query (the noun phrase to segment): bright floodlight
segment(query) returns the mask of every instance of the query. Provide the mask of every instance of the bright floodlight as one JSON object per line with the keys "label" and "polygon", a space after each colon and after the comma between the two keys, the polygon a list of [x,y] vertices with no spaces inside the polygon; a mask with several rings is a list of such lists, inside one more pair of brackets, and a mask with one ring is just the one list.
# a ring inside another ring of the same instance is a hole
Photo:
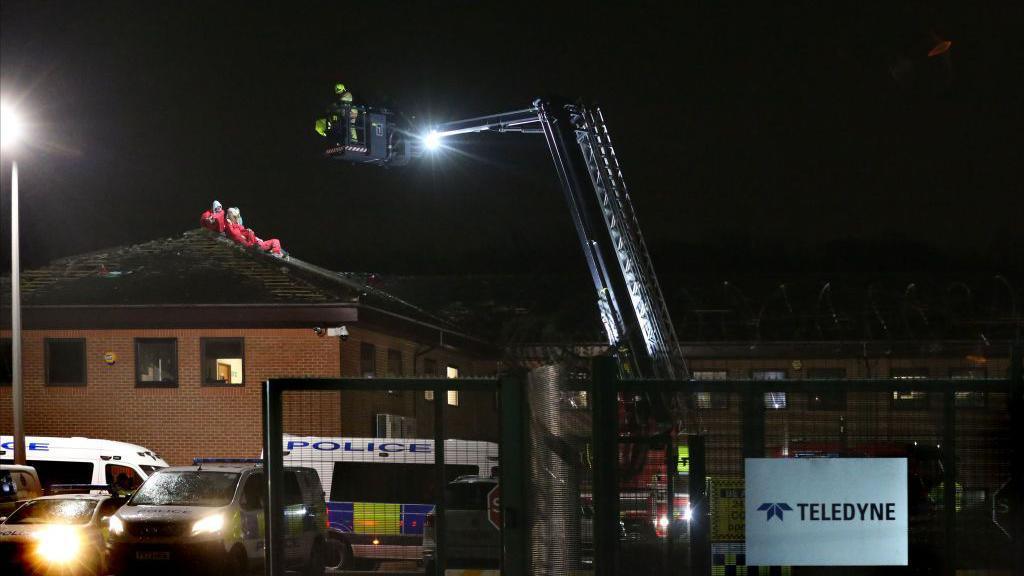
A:
{"label": "bright floodlight", "polygon": [[423,137],[423,141],[424,147],[428,150],[436,150],[440,148],[441,144],[441,136],[436,130],[432,130],[427,134]]}
{"label": "bright floodlight", "polygon": [[4,104],[0,104],[0,144],[4,147],[12,145],[20,138],[23,131],[23,126],[19,117],[15,111],[10,107]]}

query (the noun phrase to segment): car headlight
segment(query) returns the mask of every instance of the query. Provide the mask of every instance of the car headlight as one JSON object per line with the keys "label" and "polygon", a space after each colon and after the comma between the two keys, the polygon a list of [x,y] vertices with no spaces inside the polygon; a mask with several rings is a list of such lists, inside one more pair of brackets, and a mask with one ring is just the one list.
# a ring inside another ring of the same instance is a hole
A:
{"label": "car headlight", "polygon": [[194,523],[191,531],[192,535],[208,534],[212,534],[220,532],[224,525],[224,514],[215,514],[201,519]]}
{"label": "car headlight", "polygon": [[36,545],[35,552],[38,557],[48,563],[64,564],[74,560],[78,557],[82,547],[82,540],[79,531],[71,526],[54,525],[35,533]]}
{"label": "car headlight", "polygon": [[110,516],[108,522],[108,527],[110,534],[115,535],[121,535],[124,533],[125,527],[123,522],[120,518],[116,516]]}

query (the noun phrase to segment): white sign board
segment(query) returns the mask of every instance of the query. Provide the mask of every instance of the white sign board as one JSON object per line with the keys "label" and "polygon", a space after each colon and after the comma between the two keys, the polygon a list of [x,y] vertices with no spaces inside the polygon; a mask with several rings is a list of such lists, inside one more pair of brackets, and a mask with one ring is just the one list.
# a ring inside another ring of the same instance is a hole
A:
{"label": "white sign board", "polygon": [[769,566],[860,566],[908,564],[907,462],[905,458],[783,458],[779,459],[747,459],[745,463],[746,481],[745,506],[746,560],[748,565]]}

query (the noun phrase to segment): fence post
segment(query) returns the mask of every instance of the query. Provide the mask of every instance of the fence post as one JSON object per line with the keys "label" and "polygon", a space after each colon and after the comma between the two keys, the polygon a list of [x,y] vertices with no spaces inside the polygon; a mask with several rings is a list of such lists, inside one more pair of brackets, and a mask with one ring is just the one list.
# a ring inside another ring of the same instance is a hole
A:
{"label": "fence post", "polygon": [[437,574],[445,574],[447,567],[447,532],[445,490],[447,484],[445,446],[445,409],[447,402],[447,388],[442,380],[435,380],[433,385],[434,403],[435,484],[436,488],[435,499],[435,570]]}
{"label": "fence post", "polygon": [[759,387],[755,390],[748,390],[743,393],[742,436],[742,452],[743,458],[763,458],[765,443],[765,415],[764,394]]}
{"label": "fence post", "polygon": [[957,547],[956,531],[957,509],[956,428],[955,393],[954,381],[948,381],[943,392],[943,410],[944,414],[943,431],[943,444],[940,456],[943,466],[943,512],[944,534],[944,568],[943,573],[949,576],[955,576],[957,565],[956,547]]}
{"label": "fence post", "polygon": [[265,559],[267,575],[274,576],[284,575],[284,546],[283,463],[284,452],[283,447],[282,392],[268,380],[264,383],[262,399],[263,417],[263,441],[264,469],[268,498],[264,508],[266,532]]}
{"label": "fence post", "polygon": [[707,496],[707,475],[705,437],[697,435],[688,435],[687,440],[689,446],[690,470],[689,474],[690,526],[690,556],[691,574],[698,576],[706,576],[710,573],[708,565],[710,558],[710,519]]}
{"label": "fence post", "polygon": [[601,357],[593,361],[591,388],[593,419],[592,429],[594,446],[593,500],[594,510],[594,567],[596,576],[613,576],[617,573],[616,564],[618,557],[619,533],[619,510],[617,468],[618,464],[618,437],[617,398],[618,368],[613,358]]}
{"label": "fence post", "polygon": [[525,527],[522,521],[526,509],[525,472],[528,467],[527,456],[524,450],[524,440],[526,415],[524,398],[525,374],[520,372],[514,375],[507,375],[498,382],[501,404],[500,469],[502,521],[502,574],[509,576],[522,576],[526,574],[526,546]]}
{"label": "fence post", "polygon": [[[1012,492],[1012,502],[1011,507],[1013,514],[1012,536],[1014,545],[1014,573],[1024,574],[1024,448],[1019,442],[1014,444],[1011,455],[1011,481],[1016,485],[1016,489]],[[1009,430],[1020,430],[1024,423],[1024,357],[1021,342],[1016,342],[1011,349],[1010,382],[1009,381],[1010,395],[1009,403],[1010,419]]]}

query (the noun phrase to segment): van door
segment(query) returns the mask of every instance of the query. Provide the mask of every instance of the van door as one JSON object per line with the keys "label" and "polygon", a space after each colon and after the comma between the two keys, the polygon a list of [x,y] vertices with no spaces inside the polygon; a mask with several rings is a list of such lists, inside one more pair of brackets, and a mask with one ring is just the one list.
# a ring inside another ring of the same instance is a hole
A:
{"label": "van door", "polygon": [[114,487],[119,495],[128,495],[132,493],[142,484],[143,480],[141,473],[136,469],[130,466],[122,464],[107,463],[105,466],[105,485]]}
{"label": "van door", "polygon": [[240,506],[242,540],[251,566],[262,566],[265,559],[265,518],[264,514],[265,488],[265,478],[263,473],[254,473],[249,476],[244,484]]}
{"label": "van door", "polygon": [[303,535],[307,521],[307,512],[295,470],[285,470],[283,491],[284,502],[285,538],[286,560],[290,566],[295,566],[305,559],[310,551],[307,547],[303,550]]}

